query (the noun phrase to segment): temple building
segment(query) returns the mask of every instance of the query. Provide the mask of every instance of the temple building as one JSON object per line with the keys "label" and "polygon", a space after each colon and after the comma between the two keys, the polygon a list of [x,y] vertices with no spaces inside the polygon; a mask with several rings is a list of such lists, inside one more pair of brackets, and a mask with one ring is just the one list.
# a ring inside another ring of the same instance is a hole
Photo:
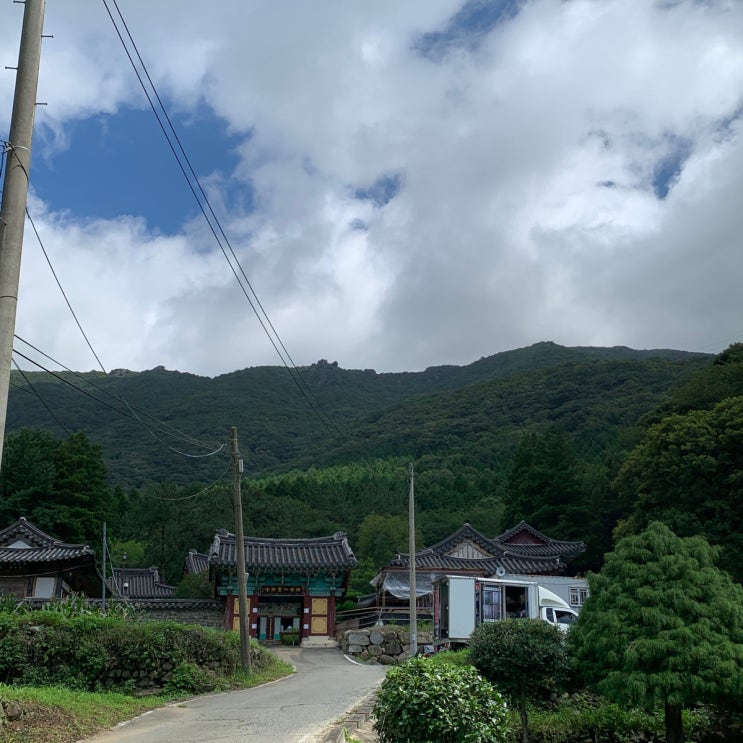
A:
{"label": "temple building", "polygon": [[[250,613],[249,627],[251,636],[263,641],[279,641],[284,633],[296,635],[303,645],[335,645],[334,630],[336,600],[345,596],[351,571],[357,563],[343,531],[331,536],[305,539],[279,539],[248,537],[244,538],[247,579],[248,609]],[[239,612],[235,534],[220,529],[216,534],[209,555],[209,573],[217,595],[225,599],[225,628],[239,628]]]}
{"label": "temple building", "polygon": [[7,594],[20,599],[61,599],[76,593],[84,594],[91,597],[100,597],[102,592],[102,578],[98,571],[94,551],[89,545],[65,543],[44,532],[22,516],[14,523],[0,531],[0,595]]}
{"label": "temple building", "polygon": [[[421,606],[427,607],[433,594],[433,580],[444,575],[468,575],[482,577],[513,575],[529,575],[558,576],[565,575],[568,561],[586,550],[585,543],[554,540],[522,520],[518,525],[490,540],[467,523],[442,541],[415,554],[416,578],[416,595]],[[377,606],[393,606],[410,600],[410,554],[399,554],[382,568],[372,582],[377,591]]]}

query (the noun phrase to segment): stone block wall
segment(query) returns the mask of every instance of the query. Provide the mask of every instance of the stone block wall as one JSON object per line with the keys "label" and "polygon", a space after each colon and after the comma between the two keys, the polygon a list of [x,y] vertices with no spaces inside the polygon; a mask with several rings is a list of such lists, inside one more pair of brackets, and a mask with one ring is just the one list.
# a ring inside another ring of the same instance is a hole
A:
{"label": "stone block wall", "polygon": [[[395,665],[410,657],[410,633],[406,628],[390,626],[381,626],[368,629],[347,630],[342,634],[341,648],[344,653],[364,661],[380,663],[384,665]],[[418,636],[418,647],[429,644],[433,641],[431,632],[421,632]]]}

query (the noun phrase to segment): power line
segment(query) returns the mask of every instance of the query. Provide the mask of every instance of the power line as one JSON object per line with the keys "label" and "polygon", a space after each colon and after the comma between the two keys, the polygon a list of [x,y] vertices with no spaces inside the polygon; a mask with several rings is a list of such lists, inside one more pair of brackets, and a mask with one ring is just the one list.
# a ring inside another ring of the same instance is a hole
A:
{"label": "power line", "polygon": [[62,429],[66,433],[70,436],[71,432],[67,427],[56,415],[30,381],[23,370],[19,366],[14,358],[11,360],[23,378],[33,394]]}
{"label": "power line", "polygon": [[[345,436],[336,423],[321,407],[286,348],[257,295],[227,237],[219,219],[215,213],[185,150],[153,82],[116,0],[113,3],[131,45],[172,134],[172,139],[147,88],[114,16],[109,7],[107,0],[102,0],[111,21],[151,108],[185,179],[221,251],[259,323],[300,392],[322,424],[339,442]],[[216,225],[232,257],[232,261],[214,226]],[[234,265],[236,265],[250,291],[249,295]],[[177,143],[181,156],[177,152],[173,140]],[[188,167],[190,177],[183,163],[181,157]]]}
{"label": "power line", "polygon": [[107,373],[100,359],[84,331],[80,322],[64,290],[42,241],[39,233],[27,207],[25,211],[49,267],[60,291],[85,341],[100,367],[103,372]]}
{"label": "power line", "polygon": [[[139,423],[140,419],[135,415],[114,406],[71,382],[60,375],[45,367],[39,362],[29,357],[17,350],[14,351],[17,355],[46,372],[56,379],[60,381],[94,400],[100,404],[112,410],[118,414],[124,417]],[[224,444],[216,449],[203,456],[213,456],[220,453],[224,448]]]}
{"label": "power line", "polygon": [[142,496],[162,501],[171,502],[178,502],[193,499],[202,495],[210,490],[224,480],[227,474],[229,474],[231,468],[231,464],[221,475],[210,484],[196,493],[185,496],[173,497],[173,498],[157,496],[142,490]]}
{"label": "power line", "polygon": [[[26,213],[45,258],[60,291],[81,334],[104,374],[108,374],[85,332],[73,308],[54,268],[34,221],[26,206]],[[120,393],[117,398],[124,403],[135,418],[152,436],[168,449],[182,456],[196,458],[211,456],[221,451],[225,447],[224,443],[214,451],[206,454],[189,454],[171,446],[161,439],[137,414],[134,409]],[[40,401],[44,405],[55,420],[67,431],[67,428],[63,425],[30,383],[27,377],[21,372],[29,385],[34,391]],[[65,369],[64,365],[45,354],[37,348],[16,335],[14,336]],[[92,385],[112,397],[117,397],[98,386]],[[204,445],[190,437],[192,444]],[[148,415],[143,411],[139,411],[144,415]],[[85,379],[78,374],[79,379]]]}
{"label": "power line", "polygon": [[[143,416],[149,419],[161,429],[161,433],[170,435],[193,446],[209,449],[215,449],[214,445],[203,442],[158,419],[146,411],[131,404],[120,395],[116,395],[71,369],[34,345],[16,334],[15,338],[63,369],[86,384],[117,402],[121,402],[127,407],[128,413],[104,401],[60,376],[55,374],[41,364],[33,360],[16,350],[18,354],[40,368],[56,377],[70,386],[122,415],[143,425],[152,433],[139,416]],[[182,452],[176,452],[187,456],[211,456],[220,452],[226,444],[222,444],[214,450],[204,455],[189,455]],[[171,447],[162,442],[166,446]]]}

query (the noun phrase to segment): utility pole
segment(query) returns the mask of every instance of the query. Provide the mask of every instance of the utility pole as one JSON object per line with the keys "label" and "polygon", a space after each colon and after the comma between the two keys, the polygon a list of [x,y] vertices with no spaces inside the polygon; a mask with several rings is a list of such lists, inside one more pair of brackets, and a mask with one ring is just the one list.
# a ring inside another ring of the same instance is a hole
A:
{"label": "utility pole", "polygon": [[415,512],[414,489],[414,474],[413,463],[410,463],[408,468],[409,486],[409,580],[410,586],[409,607],[410,655],[414,658],[417,654],[418,647],[417,638],[417,596],[415,546]]}
{"label": "utility pole", "polygon": [[102,589],[102,610],[105,615],[106,610],[106,578],[107,566],[106,562],[107,552],[107,526],[104,520],[103,527],[103,542],[102,565],[103,574]]}
{"label": "utility pole", "polygon": [[45,0],[25,0],[25,4],[9,139],[6,149],[5,176],[0,214],[0,460],[1,465],[6,420],[21,258],[30,166],[32,138],[38,81],[45,5]]}
{"label": "utility pole", "polygon": [[237,427],[231,427],[231,436],[232,459],[233,469],[233,499],[234,515],[236,526],[236,551],[238,594],[240,641],[241,665],[243,673],[251,673],[250,642],[249,630],[250,620],[247,596],[247,581],[245,551],[241,494],[241,477],[243,469],[243,461],[239,456],[237,432]]}

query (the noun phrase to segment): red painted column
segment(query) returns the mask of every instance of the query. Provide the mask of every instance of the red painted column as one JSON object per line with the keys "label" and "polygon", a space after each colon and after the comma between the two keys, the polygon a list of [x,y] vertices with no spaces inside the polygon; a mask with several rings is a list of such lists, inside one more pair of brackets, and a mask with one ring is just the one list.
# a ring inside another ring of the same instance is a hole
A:
{"label": "red painted column", "polygon": [[225,630],[232,630],[233,626],[234,616],[235,596],[229,593],[226,597],[224,626]]}

